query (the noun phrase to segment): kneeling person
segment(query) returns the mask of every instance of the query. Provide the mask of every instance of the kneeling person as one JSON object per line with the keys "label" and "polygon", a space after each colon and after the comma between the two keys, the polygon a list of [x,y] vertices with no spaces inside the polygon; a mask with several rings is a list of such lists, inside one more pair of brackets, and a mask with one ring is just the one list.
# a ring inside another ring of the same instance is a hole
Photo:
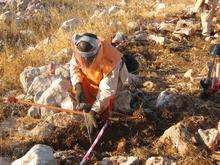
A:
{"label": "kneeling person", "polygon": [[76,100],[78,104],[82,103],[86,103],[83,109],[88,112],[87,115],[88,121],[90,128],[96,127],[96,114],[99,114],[108,109],[109,102],[110,98],[116,95],[119,90],[124,84],[128,84],[129,78],[129,74],[127,69],[121,58],[122,58],[122,54],[108,42],[100,38],[93,34],[89,33],[86,33],[81,35],[75,35],[72,40],[74,48],[74,53],[70,62],[70,69],[71,81],[73,88],[73,96]]}

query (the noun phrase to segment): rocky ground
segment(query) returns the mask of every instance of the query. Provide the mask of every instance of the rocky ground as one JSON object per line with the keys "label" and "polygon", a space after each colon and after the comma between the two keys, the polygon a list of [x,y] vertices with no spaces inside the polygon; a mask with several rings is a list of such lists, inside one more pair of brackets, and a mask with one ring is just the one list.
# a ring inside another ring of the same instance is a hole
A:
{"label": "rocky ground", "polygon": [[[68,40],[73,33],[88,30],[107,38],[106,34],[112,37],[113,44],[127,57],[132,56],[137,60],[139,67],[135,74],[141,76],[141,81],[137,87],[142,93],[143,104],[132,116],[142,116],[136,120],[128,121],[112,122],[95,150],[91,159],[91,163],[104,164],[220,164],[220,102],[217,96],[206,101],[199,99],[199,82],[207,73],[206,62],[212,58],[208,54],[209,46],[213,43],[220,43],[220,22],[219,11],[214,21],[216,32],[215,39],[207,41],[201,35],[199,17],[192,14],[193,1],[179,2],[173,4],[168,0],[161,3],[144,1],[132,2],[127,1],[108,3],[100,1],[96,4],[89,2],[85,12],[87,17],[83,17],[79,11],[73,12],[76,4],[79,9],[83,8],[80,3],[73,4],[69,1],[56,1],[52,3],[40,1],[10,1],[6,3],[0,1],[1,22],[0,37],[1,48],[0,69],[1,97],[14,95],[20,98],[28,97],[36,102],[44,104],[51,104],[62,107],[66,107],[67,94],[65,89],[69,84],[65,80],[69,78],[67,63],[71,56],[71,47]],[[80,162],[90,145],[86,129],[81,118],[64,113],[46,114],[41,119],[32,117],[38,116],[34,107],[23,105],[9,105],[1,103],[0,108],[0,134],[1,140],[0,161],[10,162],[22,157],[13,164],[20,163],[32,155],[33,160],[39,159],[49,161],[51,165],[57,161],[63,164],[76,164]],[[55,61],[55,74],[51,76],[47,72],[51,60]],[[135,64],[132,59],[128,62],[131,69]],[[54,14],[61,15],[60,11],[64,16],[55,19]],[[65,10],[71,11],[75,16],[69,16]],[[56,99],[50,101],[51,94]],[[103,124],[100,120],[100,129]],[[43,18],[38,16],[43,13]],[[31,24],[36,21],[36,25]]]}

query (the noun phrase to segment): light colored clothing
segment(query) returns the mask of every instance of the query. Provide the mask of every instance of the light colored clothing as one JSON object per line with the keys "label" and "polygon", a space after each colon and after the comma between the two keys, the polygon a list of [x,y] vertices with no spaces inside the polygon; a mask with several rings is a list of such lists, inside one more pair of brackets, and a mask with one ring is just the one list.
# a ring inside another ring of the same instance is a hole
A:
{"label": "light colored clothing", "polygon": [[125,65],[122,62],[118,65],[117,65],[115,69],[108,75],[101,80],[99,86],[99,91],[97,95],[96,100],[93,105],[92,108],[92,110],[98,112],[107,108],[108,107],[109,99],[111,96],[115,96],[119,91],[121,91],[126,84],[129,84],[129,74],[127,69]]}
{"label": "light colored clothing", "polygon": [[101,39],[101,47],[98,54],[90,66],[85,66],[81,57],[76,52],[73,56],[70,62],[70,70],[71,82],[74,88],[77,83],[81,83],[83,88],[84,94],[86,97],[86,102],[92,105],[92,110],[98,113],[104,110],[108,107],[109,99],[116,94],[120,86],[129,82],[129,75],[128,71],[126,67],[123,63],[121,59],[122,56],[120,52],[109,43]]}
{"label": "light colored clothing", "polygon": [[213,31],[213,27],[212,22],[215,15],[218,4],[218,0],[197,0],[195,6],[195,11],[197,11],[201,10],[201,16],[202,30],[202,34],[205,36],[210,36],[210,35]]}

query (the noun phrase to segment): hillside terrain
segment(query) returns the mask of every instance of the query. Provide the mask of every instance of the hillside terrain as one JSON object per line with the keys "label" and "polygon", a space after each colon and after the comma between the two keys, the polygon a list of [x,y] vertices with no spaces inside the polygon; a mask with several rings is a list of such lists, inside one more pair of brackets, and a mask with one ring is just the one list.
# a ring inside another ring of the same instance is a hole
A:
{"label": "hillside terrain", "polygon": [[[0,2],[0,100],[9,96],[16,96],[23,99],[28,91],[24,88],[31,85],[25,84],[23,78],[28,81],[24,70],[30,71],[30,76],[36,76],[34,72],[42,66],[49,67],[52,60],[57,66],[65,68],[71,58],[73,48],[71,42],[73,34],[88,32],[94,33],[110,41],[114,41],[113,45],[127,57],[132,57],[127,65],[131,70],[134,65],[134,58],[138,63],[140,67],[133,73],[141,78],[135,87],[142,92],[142,104],[132,116],[141,116],[131,121],[112,122],[103,135],[91,158],[90,164],[119,164],[123,162],[138,164],[156,164],[157,160],[166,164],[211,164],[220,164],[220,101],[218,95],[208,100],[200,100],[200,80],[208,75],[207,62],[212,59],[209,53],[209,47],[213,44],[220,43],[220,11],[219,8],[214,19],[215,33],[215,39],[207,41],[201,34],[200,15],[193,13],[194,0],[166,0],[159,2],[153,0],[115,1],[99,0],[95,1],[89,0],[74,1],[68,0],[10,0]],[[85,126],[77,117],[64,113],[53,114],[46,118],[38,119],[27,116],[30,105],[6,104],[0,101],[0,162],[7,158],[9,162],[21,158],[36,144],[44,144],[53,148],[54,156],[61,164],[79,164],[89,147],[90,143]],[[160,98],[166,102],[159,106]],[[100,121],[100,129],[104,123]],[[61,69],[62,75],[65,70]]]}

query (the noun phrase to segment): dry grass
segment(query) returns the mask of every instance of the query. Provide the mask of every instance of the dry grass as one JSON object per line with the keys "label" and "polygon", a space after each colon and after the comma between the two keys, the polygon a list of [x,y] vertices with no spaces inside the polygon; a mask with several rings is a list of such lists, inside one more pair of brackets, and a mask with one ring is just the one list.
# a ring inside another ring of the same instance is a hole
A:
{"label": "dry grass", "polygon": [[[130,32],[127,26],[128,22],[133,21],[141,22],[143,20],[151,21],[152,20],[161,21],[170,16],[174,16],[181,12],[186,6],[194,3],[194,0],[185,0],[184,2],[180,0],[166,0],[167,7],[160,12],[156,13],[154,10],[154,1],[152,0],[144,6],[140,6],[136,1],[132,1],[129,6],[127,6],[123,15],[107,16],[100,19],[91,21],[89,19],[92,14],[92,9],[96,6],[102,7],[106,6],[110,7],[112,4],[116,4],[119,1],[115,0],[110,2],[104,0],[94,1],[83,0],[78,3],[78,1],[66,0],[50,0],[46,2],[53,5],[49,10],[50,12],[52,21],[48,27],[43,24],[43,17],[40,13],[33,21],[29,22],[23,27],[24,29],[28,27],[36,33],[35,37],[30,40],[26,40],[19,32],[20,29],[15,26],[8,27],[4,25],[0,25],[0,37],[7,38],[8,40],[3,52],[0,53],[0,96],[5,94],[7,90],[16,89],[21,90],[19,76],[23,69],[27,66],[39,66],[47,64],[53,57],[52,55],[58,53],[62,48],[71,47],[70,39],[73,33],[91,32],[108,39],[117,31],[119,30],[129,34]],[[156,96],[156,93],[167,88],[175,87],[179,93],[193,96],[192,97],[193,101],[195,101],[199,90],[199,80],[197,79],[193,82],[183,78],[183,73],[192,68],[194,72],[194,75],[204,74],[203,71],[209,58],[207,51],[210,44],[204,41],[199,36],[190,38],[188,43],[184,43],[185,45],[190,44],[194,47],[188,51],[182,52],[171,52],[170,49],[173,45],[163,46],[159,46],[151,42],[146,46],[142,46],[132,45],[125,48],[133,53],[139,53],[150,56],[146,63],[147,70],[145,70],[141,73],[146,79],[154,82],[156,87],[154,92]],[[206,153],[198,152],[193,152],[187,157],[180,160],[180,164],[208,164],[211,162]],[[68,33],[63,32],[58,29],[63,21],[67,20],[74,17],[81,17],[86,23],[73,31]],[[30,53],[25,53],[24,51],[28,45],[35,44],[49,36],[56,38],[54,42],[47,44],[45,44],[39,49]],[[188,116],[201,113],[209,117],[209,120],[214,119],[210,116],[214,111],[207,111],[203,106],[203,110],[197,109],[184,110],[182,115]],[[33,142],[30,139],[30,143],[18,136],[10,138],[0,144],[6,148],[10,145],[10,141],[17,140],[29,144]],[[62,13],[54,6],[57,4],[66,4],[70,8]],[[116,20],[121,22],[120,28],[109,26],[110,20]],[[138,149],[136,154],[139,156],[146,156],[146,150]],[[150,130],[150,140],[146,142],[151,142],[157,138],[155,134]],[[16,46],[15,43],[18,38],[23,39],[21,45]],[[29,123],[28,119],[21,120],[22,124]],[[59,134],[59,135],[62,140],[63,129]],[[170,147],[170,153],[176,153]],[[14,54],[15,58],[11,58],[12,54]],[[0,111],[3,107],[0,103]],[[3,117],[0,114],[1,121]],[[175,122],[181,119],[179,117]],[[183,46],[181,42],[179,46]]]}

